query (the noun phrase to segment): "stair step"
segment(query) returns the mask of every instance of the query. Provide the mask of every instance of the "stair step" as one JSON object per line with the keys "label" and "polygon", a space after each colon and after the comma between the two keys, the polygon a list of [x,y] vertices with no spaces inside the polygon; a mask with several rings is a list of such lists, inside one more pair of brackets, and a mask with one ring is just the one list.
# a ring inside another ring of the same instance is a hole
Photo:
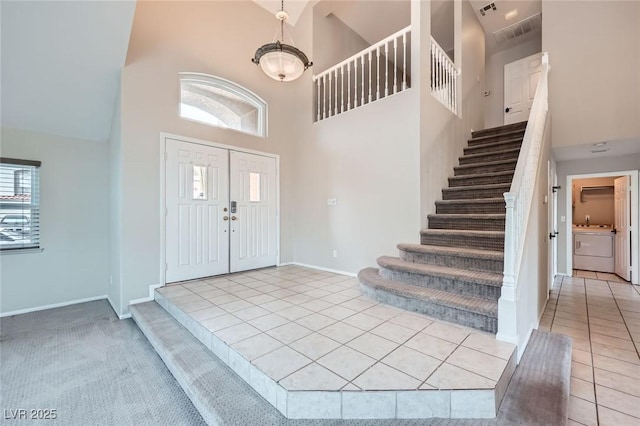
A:
{"label": "stair step", "polygon": [[430,214],[428,217],[428,225],[429,229],[446,229],[475,230],[498,231],[504,231],[505,227],[505,214]]}
{"label": "stair step", "polygon": [[363,290],[366,294],[375,299],[401,308],[424,314],[491,333],[497,333],[497,301],[466,296],[428,288],[409,285],[403,283],[390,281],[379,276],[377,268],[366,268],[359,272],[358,276]]}
{"label": "stair step", "polygon": [[478,174],[503,171],[514,171],[516,167],[517,158],[514,159],[502,160],[487,162],[479,164],[472,164],[456,166],[454,168],[454,176],[459,176],[473,174]]}
{"label": "stair step", "polygon": [[481,271],[498,273],[502,273],[504,268],[504,253],[500,251],[493,251],[454,247],[435,246],[415,244],[410,244],[402,243],[397,246],[399,251],[400,259],[408,262],[428,264],[437,266],[462,268],[477,271]]}
{"label": "stair step", "polygon": [[520,151],[519,147],[515,148],[512,148],[499,151],[485,152],[470,154],[466,154],[459,158],[459,164],[462,165],[477,164],[503,160],[517,159],[519,155]]}
{"label": "stair step", "polygon": [[479,185],[452,187],[454,188],[445,188],[442,190],[443,200],[465,199],[500,198],[504,193],[509,191],[512,183],[501,183],[499,184]]}
{"label": "stair step", "polygon": [[426,229],[420,230],[421,238],[421,244],[428,245],[482,249],[497,251],[504,251],[504,231],[478,231],[456,230]]}
{"label": "stair step", "polygon": [[452,214],[475,213],[505,213],[505,201],[503,197],[497,198],[478,199],[456,200],[440,200],[435,202],[437,214]]}
{"label": "stair step", "polygon": [[522,144],[522,137],[517,137],[493,142],[484,143],[466,147],[463,151],[465,155],[470,154],[476,154],[480,153],[500,151],[508,149],[516,148],[520,148]]}
{"label": "stair step", "polygon": [[391,281],[400,282],[416,286],[425,287],[457,294],[495,300],[499,300],[503,274],[480,271],[473,271],[457,268],[452,268],[418,263],[408,262],[396,257],[382,256],[377,259],[379,267],[379,275],[383,278]]}
{"label": "stair step", "polygon": [[477,138],[484,137],[489,135],[502,134],[518,130],[522,130],[526,129],[527,121],[523,121],[521,122],[499,126],[486,129],[479,130],[472,132],[472,138]]}
{"label": "stair step", "polygon": [[481,174],[473,174],[449,177],[448,179],[449,183],[449,187],[454,187],[478,185],[483,185],[503,183],[511,183],[513,179],[514,171],[502,171],[500,172],[493,172]]}
{"label": "stair step", "polygon": [[[154,301],[130,306],[132,317],[183,389],[207,424],[236,424],[240,425],[259,424],[281,424],[285,420],[279,412],[257,393],[252,390],[237,374],[225,365],[202,343],[195,338],[187,329],[182,326]],[[236,407],[251,407],[251,409],[237,410]]]}

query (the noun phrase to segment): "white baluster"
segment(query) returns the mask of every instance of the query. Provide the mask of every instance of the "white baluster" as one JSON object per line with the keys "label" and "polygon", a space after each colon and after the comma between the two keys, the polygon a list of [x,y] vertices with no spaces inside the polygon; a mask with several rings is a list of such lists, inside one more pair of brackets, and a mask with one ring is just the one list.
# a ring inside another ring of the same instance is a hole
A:
{"label": "white baluster", "polygon": [[335,84],[335,100],[334,115],[335,115],[339,114],[338,107],[338,71],[336,68],[335,73],[335,80],[334,78]]}
{"label": "white baluster", "polygon": [[323,119],[326,118],[326,80],[327,78],[326,73],[323,77],[323,112],[322,110],[323,115]]}
{"label": "white baluster", "polygon": [[329,117],[332,116],[332,101],[331,103],[332,97],[331,99],[332,91],[332,75],[330,72],[328,75],[329,82],[328,89],[329,93],[328,98],[328,115]]}
{"label": "white baluster", "polygon": [[365,57],[364,54],[361,58],[361,105],[365,105]]}
{"label": "white baluster", "polygon": [[358,92],[357,94],[358,86],[357,78],[358,74],[358,64],[357,57],[354,61],[354,108],[358,108]]}
{"label": "white baluster", "polygon": [[347,105],[347,111],[351,110],[351,70],[350,63],[346,63],[347,68],[348,78],[347,77],[348,87],[347,94],[348,98]]}
{"label": "white baluster", "polygon": [[397,93],[397,67],[398,69],[397,62],[397,38],[394,38],[393,42],[394,46],[394,59],[393,63],[394,71],[394,75],[393,94]]}
{"label": "white baluster", "polygon": [[341,77],[341,94],[340,111],[341,113],[344,112],[344,67],[342,66],[340,67]]}
{"label": "white baluster", "polygon": [[386,42],[385,45],[385,97],[388,96],[388,92],[389,74],[388,68],[389,64],[388,45],[388,42]]}
{"label": "white baluster", "polygon": [[372,51],[369,51],[368,64],[369,62],[369,85],[368,102],[371,103],[372,101],[372,55]]}
{"label": "white baluster", "polygon": [[317,120],[315,121],[319,121],[321,120],[320,111],[320,93],[321,95],[320,86],[320,79],[318,79],[316,80],[317,88]]}
{"label": "white baluster", "polygon": [[402,90],[405,90],[407,87],[407,74],[406,70],[407,64],[407,36],[407,32],[403,33],[403,77]]}
{"label": "white baluster", "polygon": [[376,100],[380,99],[380,47],[378,46],[376,50],[377,54],[377,78],[376,89],[377,87],[376,94]]}

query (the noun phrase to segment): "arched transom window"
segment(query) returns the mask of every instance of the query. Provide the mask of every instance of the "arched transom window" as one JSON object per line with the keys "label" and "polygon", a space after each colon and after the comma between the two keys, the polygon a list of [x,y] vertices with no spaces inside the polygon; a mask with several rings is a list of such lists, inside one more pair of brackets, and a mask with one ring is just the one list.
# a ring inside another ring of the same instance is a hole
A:
{"label": "arched transom window", "polygon": [[266,137],[267,109],[266,102],[249,90],[231,81],[210,75],[195,73],[180,73],[180,114],[182,118],[193,120],[213,126],[232,129],[262,137]]}

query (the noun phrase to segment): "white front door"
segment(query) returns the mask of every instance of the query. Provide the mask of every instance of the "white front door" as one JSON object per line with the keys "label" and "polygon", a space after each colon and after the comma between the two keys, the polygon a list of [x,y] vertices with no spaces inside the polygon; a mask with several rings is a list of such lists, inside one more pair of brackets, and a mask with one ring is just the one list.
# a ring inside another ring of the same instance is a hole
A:
{"label": "white front door", "polygon": [[277,261],[277,189],[276,162],[275,158],[234,151],[230,152],[230,197],[231,229],[230,272],[235,272],[275,265]]}
{"label": "white front door", "polygon": [[229,269],[229,228],[228,224],[229,188],[228,150],[170,139],[166,139],[166,168],[165,172],[166,210],[166,282],[173,282],[226,273]]}
{"label": "white front door", "polygon": [[504,125],[525,121],[528,120],[533,101],[541,72],[542,54],[538,53],[525,58],[505,65],[504,70]]}
{"label": "white front door", "polygon": [[630,176],[624,176],[614,180],[614,222],[615,236],[614,241],[615,273],[624,279],[630,281]]}

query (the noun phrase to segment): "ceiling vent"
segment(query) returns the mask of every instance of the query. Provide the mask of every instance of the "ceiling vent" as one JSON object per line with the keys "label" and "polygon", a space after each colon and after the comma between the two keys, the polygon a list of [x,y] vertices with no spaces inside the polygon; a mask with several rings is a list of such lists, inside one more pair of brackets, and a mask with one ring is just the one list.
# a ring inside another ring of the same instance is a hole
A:
{"label": "ceiling vent", "polygon": [[494,32],[493,34],[498,45],[508,40],[513,39],[533,31],[541,28],[542,14],[538,13],[504,28]]}
{"label": "ceiling vent", "polygon": [[492,2],[479,9],[479,13],[483,16],[485,16],[487,11],[491,11],[490,10],[496,11],[497,9],[495,3]]}

